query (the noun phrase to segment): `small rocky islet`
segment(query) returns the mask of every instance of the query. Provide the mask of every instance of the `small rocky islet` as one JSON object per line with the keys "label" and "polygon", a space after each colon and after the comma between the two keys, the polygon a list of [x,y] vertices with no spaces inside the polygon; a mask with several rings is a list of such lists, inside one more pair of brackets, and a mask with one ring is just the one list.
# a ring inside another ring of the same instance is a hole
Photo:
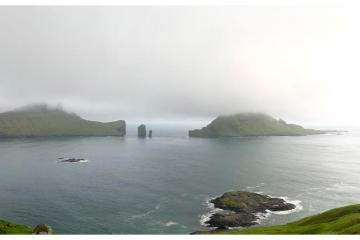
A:
{"label": "small rocky islet", "polygon": [[286,211],[291,210],[297,208],[294,204],[286,202],[284,199],[279,198],[275,198],[265,195],[261,195],[261,194],[243,191],[234,191],[232,192],[228,192],[219,197],[215,198],[210,201],[214,206],[216,208],[223,210],[212,215],[209,220],[204,223],[213,228],[220,229],[227,229],[233,227],[248,227],[257,224],[257,220],[259,220],[259,214],[268,212],[269,211]]}

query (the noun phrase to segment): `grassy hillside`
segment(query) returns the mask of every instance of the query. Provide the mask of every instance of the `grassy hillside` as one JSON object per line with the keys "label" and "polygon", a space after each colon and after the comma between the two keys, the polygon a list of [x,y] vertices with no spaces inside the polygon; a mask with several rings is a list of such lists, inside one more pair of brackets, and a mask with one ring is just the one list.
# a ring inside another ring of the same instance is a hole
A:
{"label": "grassy hillside", "polygon": [[9,222],[2,220],[0,220],[0,234],[30,234],[34,231],[30,227]]}
{"label": "grassy hillside", "polygon": [[305,218],[298,221],[292,222],[285,225],[273,226],[257,227],[240,230],[230,231],[222,231],[216,232],[222,234],[360,234],[360,204],[333,209],[323,213]]}
{"label": "grassy hillside", "polygon": [[110,135],[117,136],[121,136],[125,135],[126,131],[125,121],[122,120],[113,122],[105,123],[85,120],[75,114],[69,113],[61,109],[54,108],[50,108],[45,105],[37,105],[31,107],[3,113],[0,114],[0,137],[22,137],[45,136],[105,136]]}
{"label": "grassy hillside", "polygon": [[316,134],[321,133],[321,131],[306,129],[298,125],[293,124],[289,124],[282,120],[278,120],[270,116],[264,114],[250,113],[241,113],[235,115],[219,116],[208,125],[201,129],[193,130],[189,131],[189,136],[194,137],[226,137],[249,136],[294,136]]}

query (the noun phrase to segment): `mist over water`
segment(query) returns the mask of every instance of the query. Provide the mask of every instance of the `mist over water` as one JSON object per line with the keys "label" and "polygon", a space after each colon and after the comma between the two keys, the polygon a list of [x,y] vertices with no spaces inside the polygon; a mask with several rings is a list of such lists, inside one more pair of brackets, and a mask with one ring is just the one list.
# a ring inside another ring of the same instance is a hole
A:
{"label": "mist over water", "polygon": [[[292,137],[251,137],[223,139],[189,139],[183,131],[168,132],[164,130],[163,136],[157,129],[152,139],[139,139],[133,136],[119,137],[37,138],[0,140],[1,161],[0,176],[1,205],[0,214],[2,218],[32,226],[41,223],[49,224],[58,233],[149,233],[186,233],[206,228],[200,224],[201,217],[210,211],[205,201],[230,190],[246,190],[299,201],[304,210],[285,215],[272,214],[260,223],[265,224],[280,224],[335,207],[358,202],[360,191],[357,186],[358,180],[360,137],[359,132],[352,131],[343,135],[332,134]],[[59,163],[57,157],[79,157],[88,159],[87,163]]]}

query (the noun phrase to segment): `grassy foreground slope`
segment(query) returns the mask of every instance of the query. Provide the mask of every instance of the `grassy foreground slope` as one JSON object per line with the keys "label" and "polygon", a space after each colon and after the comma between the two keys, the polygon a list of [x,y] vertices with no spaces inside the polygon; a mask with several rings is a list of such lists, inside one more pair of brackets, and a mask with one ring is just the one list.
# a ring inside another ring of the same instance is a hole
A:
{"label": "grassy foreground slope", "polygon": [[126,131],[125,121],[122,120],[113,122],[105,123],[85,120],[75,114],[67,112],[59,108],[50,108],[45,105],[32,105],[34,106],[23,108],[18,110],[2,113],[0,115],[0,137],[28,137],[59,136],[121,136],[125,135]]}
{"label": "grassy foreground slope", "polygon": [[306,129],[301,126],[293,124],[289,124],[284,121],[280,119],[278,120],[272,117],[265,114],[257,113],[241,113],[233,115],[219,116],[208,125],[200,129],[193,130],[189,131],[189,137],[203,137],[207,138],[216,137],[228,137],[251,136],[297,136],[324,133],[321,131],[309,129]]}
{"label": "grassy foreground slope", "polygon": [[27,226],[13,223],[2,220],[0,220],[0,234],[31,234],[33,231],[33,229]]}
{"label": "grassy foreground slope", "polygon": [[272,226],[257,227],[240,230],[228,231],[222,231],[216,232],[222,234],[360,234],[360,204],[333,209],[320,214],[304,218],[298,221],[292,222],[284,225]]}

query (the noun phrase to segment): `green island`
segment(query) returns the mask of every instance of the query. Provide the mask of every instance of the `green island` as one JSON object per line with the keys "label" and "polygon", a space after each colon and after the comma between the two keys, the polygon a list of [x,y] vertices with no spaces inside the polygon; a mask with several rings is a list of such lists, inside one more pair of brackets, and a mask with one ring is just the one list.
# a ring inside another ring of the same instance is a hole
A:
{"label": "green island", "polygon": [[325,212],[283,225],[273,226],[262,226],[249,228],[238,230],[218,230],[211,232],[217,234],[360,234],[360,204],[357,204],[333,209]]}
{"label": "green island", "polygon": [[62,108],[52,108],[46,105],[37,104],[25,107],[12,111],[0,113],[0,137],[38,137],[61,136],[124,136],[126,133],[126,125],[124,120],[115,121],[106,123],[86,120],[75,114],[64,111]]}
{"label": "green island", "polygon": [[208,125],[201,129],[189,130],[189,137],[211,138],[222,137],[231,137],[254,136],[301,136],[326,133],[323,131],[310,129],[306,129],[299,125],[286,123],[283,119],[276,119],[268,115],[260,113],[241,113],[233,115],[227,115],[219,116]]}

